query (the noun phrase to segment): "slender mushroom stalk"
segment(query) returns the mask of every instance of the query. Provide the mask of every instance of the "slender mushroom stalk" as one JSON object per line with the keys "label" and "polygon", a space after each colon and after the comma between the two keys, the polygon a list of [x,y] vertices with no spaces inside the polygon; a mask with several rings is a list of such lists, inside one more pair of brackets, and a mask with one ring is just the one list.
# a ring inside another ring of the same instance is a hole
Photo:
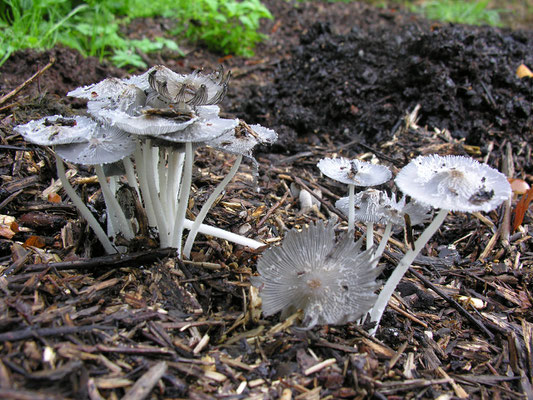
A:
{"label": "slender mushroom stalk", "polygon": [[65,191],[70,198],[74,205],[80,212],[94,232],[108,254],[113,254],[118,252],[107,236],[105,232],[89,209],[87,207],[71,185],[67,178],[63,161],[57,154],[55,154],[56,162],[56,167],[59,179],[60,179]]}
{"label": "slender mushroom stalk", "polygon": [[115,220],[120,232],[122,233],[127,240],[131,240],[134,236],[134,234],[131,225],[127,220],[122,209],[119,204],[117,200],[111,190],[107,182],[107,178],[104,172],[102,165],[95,165],[95,171],[100,185],[102,189],[102,191],[107,208],[110,212],[111,217]]}
{"label": "slender mushroom stalk", "polygon": [[[261,242],[224,230],[220,228],[214,227],[209,225],[201,224],[198,229],[198,232],[202,234],[219,238],[236,244],[255,249],[265,246],[265,244]],[[194,222],[185,218],[184,225],[184,229],[191,229],[194,223]]]}
{"label": "slender mushroom stalk", "polygon": [[178,257],[181,257],[182,240],[185,217],[188,206],[189,197],[192,179],[192,170],[194,154],[191,142],[187,142],[185,146],[185,156],[183,174],[179,194],[179,201],[171,237],[172,246],[177,248]]}
{"label": "slender mushroom stalk", "polygon": [[459,156],[445,156],[432,155],[428,156],[420,156],[413,160],[402,169],[395,180],[398,188],[418,202],[440,209],[434,219],[415,242],[414,248],[407,251],[382,290],[371,312],[371,321],[377,323],[370,333],[375,334],[385,308],[396,287],[417,256],[441,225],[450,211],[469,212],[483,211],[488,212],[494,209],[511,196],[511,188],[505,176],[496,170],[471,158]]}
{"label": "slender mushroom stalk", "polygon": [[193,225],[190,230],[188,237],[184,246],[183,253],[185,257],[190,258],[190,253],[199,228],[211,207],[230,181],[235,175],[241,163],[243,157],[242,155],[238,155],[232,167],[226,176],[217,186],[206,201],[197,216]]}
{"label": "slender mushroom stalk", "polygon": [[376,332],[383,313],[396,288],[416,257],[439,228],[442,224],[449,212],[449,210],[441,209],[433,220],[414,243],[414,248],[407,251],[398,264],[382,289],[370,313],[371,322],[372,321],[377,323],[369,332],[372,336]]}

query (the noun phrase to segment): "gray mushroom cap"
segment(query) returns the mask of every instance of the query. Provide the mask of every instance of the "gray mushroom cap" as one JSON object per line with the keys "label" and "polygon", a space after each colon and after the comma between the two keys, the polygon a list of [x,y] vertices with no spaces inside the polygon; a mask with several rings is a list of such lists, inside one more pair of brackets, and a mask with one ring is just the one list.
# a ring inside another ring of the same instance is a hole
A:
{"label": "gray mushroom cap", "polygon": [[263,313],[268,316],[282,311],[282,319],[299,309],[303,309],[305,322],[309,329],[317,324],[341,324],[358,319],[371,308],[377,296],[373,293],[378,287],[376,279],[380,272],[371,263],[372,251],[361,251],[361,242],[354,243],[352,238],[347,235],[339,241],[335,241],[334,224],[325,224],[320,220],[316,225],[312,224],[301,232],[294,230],[288,232],[281,246],[271,248],[264,252],[257,264],[259,276],[250,278],[253,285],[259,287]]}
{"label": "gray mushroom cap", "polygon": [[355,159],[351,160],[343,157],[338,158],[325,158],[319,161],[317,165],[323,174],[334,180],[347,184],[351,184],[357,186],[374,186],[382,184],[390,180],[392,174],[390,170],[384,166],[362,161]]}
{"label": "gray mushroom cap", "polygon": [[19,125],[14,128],[14,131],[20,134],[28,142],[44,146],[50,146],[63,144],[76,143],[87,141],[91,134],[97,126],[97,122],[90,118],[81,116],[71,117],[65,117],[58,115],[54,115],[37,120],[33,120],[23,125]]}
{"label": "gray mushroom cap", "polygon": [[129,134],[117,128],[99,124],[93,131],[84,143],[74,143],[55,146],[56,153],[64,160],[78,164],[87,165],[106,164],[113,163],[131,155],[135,150],[135,142]]}
{"label": "gray mushroom cap", "polygon": [[199,118],[191,113],[182,114],[169,112],[169,114],[164,115],[160,115],[158,109],[145,109],[138,115],[130,115],[126,112],[119,110],[109,110],[101,109],[98,115],[103,119],[111,124],[129,133],[144,136],[157,136],[176,132],[184,129],[195,122]]}
{"label": "gray mushroom cap", "polygon": [[490,211],[494,209],[511,196],[511,187],[506,177],[498,171],[469,157],[429,155],[430,156],[420,156],[413,160],[402,169],[397,176],[395,181],[400,190],[418,201],[429,205],[435,208],[463,212]]}
{"label": "gray mushroom cap", "polygon": [[198,106],[197,111],[198,119],[193,123],[181,130],[173,133],[163,135],[158,138],[169,141],[181,143],[190,142],[205,142],[213,140],[223,135],[227,132],[233,130],[238,124],[238,119],[225,119],[218,117],[219,107],[217,106]]}

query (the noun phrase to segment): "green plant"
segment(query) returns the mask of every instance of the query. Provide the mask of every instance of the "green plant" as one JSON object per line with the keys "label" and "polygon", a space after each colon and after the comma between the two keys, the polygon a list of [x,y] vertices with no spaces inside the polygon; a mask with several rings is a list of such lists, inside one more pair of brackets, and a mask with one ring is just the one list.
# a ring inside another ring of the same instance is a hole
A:
{"label": "green plant", "polygon": [[449,0],[435,0],[423,3],[421,6],[410,7],[413,11],[421,13],[429,19],[475,25],[480,25],[485,24],[493,26],[501,26],[500,10],[488,9],[489,4],[489,0],[471,1]]}
{"label": "green plant", "polygon": [[171,34],[180,34],[190,39],[203,41],[211,48],[226,53],[248,56],[253,55],[253,48],[257,42],[263,40],[266,36],[257,32],[260,18],[272,18],[270,12],[257,0],[228,1],[216,0],[154,0],[147,2],[140,0],[0,0],[0,65],[16,50],[27,48],[48,49],[59,43],[76,49],[86,56],[98,56],[101,60],[107,58],[120,67],[128,66],[145,67],[146,65],[139,53],[148,53],[161,50],[165,48],[180,52],[175,40],[162,37],[151,40],[147,38],[137,40],[127,39],[120,29],[134,18],[143,17],[165,16],[174,19],[178,25]]}
{"label": "green plant", "polygon": [[190,39],[203,41],[210,48],[221,51],[226,54],[234,54],[244,56],[250,56],[254,54],[253,49],[256,44],[267,37],[258,32],[260,18],[273,18],[268,9],[258,0],[227,1],[221,0],[205,0],[199,1],[183,0],[181,4],[178,17],[186,23],[173,30],[176,34],[181,33]]}

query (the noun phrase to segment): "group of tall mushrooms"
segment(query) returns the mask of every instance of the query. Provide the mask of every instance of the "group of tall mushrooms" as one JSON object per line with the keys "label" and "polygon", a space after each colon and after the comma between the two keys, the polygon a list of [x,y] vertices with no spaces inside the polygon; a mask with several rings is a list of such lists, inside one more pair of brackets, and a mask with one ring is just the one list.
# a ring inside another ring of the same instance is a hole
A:
{"label": "group of tall mushrooms", "polygon": [[[56,156],[57,171],[66,192],[93,230],[107,253],[121,252],[114,239],[120,236],[130,241],[145,224],[157,230],[161,247],[175,247],[179,257],[189,257],[196,236],[199,232],[231,241],[254,249],[263,246],[261,242],[202,223],[208,211],[238,170],[244,156],[256,163],[251,152],[256,145],[273,143],[278,137],[274,131],[258,125],[249,126],[243,120],[220,118],[218,104],[225,96],[230,76],[221,69],[208,75],[198,72],[187,75],[178,74],[163,66],[155,66],[144,73],[126,79],[108,78],[98,83],[73,90],[67,95],[87,100],[88,116],[65,117],[54,115],[14,128],[28,142],[53,148]],[[358,160],[327,158],[320,161],[318,167],[324,175],[348,185],[348,196],[337,201],[336,207],[348,217],[347,231],[340,240],[336,239],[335,222],[312,224],[306,229],[289,231],[282,245],[268,249],[259,260],[257,268],[259,275],[252,278],[252,284],[259,288],[264,314],[268,316],[282,311],[282,318],[299,309],[303,310],[303,322],[306,329],[321,324],[340,324],[370,318],[375,333],[387,304],[401,278],[450,212],[492,211],[511,196],[511,188],[505,176],[492,168],[467,157],[430,155],[415,158],[398,173],[395,183],[405,196],[396,201],[396,194],[370,188],[387,182],[393,176],[387,167]],[[213,191],[193,221],[186,218],[191,186],[195,151],[199,146],[206,146],[235,155],[235,161],[229,172]],[[108,219],[106,232],[70,184],[65,173],[64,161],[93,166],[105,201]],[[394,228],[421,224],[431,218],[432,209],[437,210],[433,220],[404,255],[378,295],[379,261]],[[116,197],[125,187],[136,205],[142,209],[147,221],[132,215]],[[362,239],[354,243],[355,220],[366,224],[366,247],[362,249]],[[381,241],[375,245],[374,224],[384,225]],[[190,231],[183,245],[184,228]],[[368,187],[357,194],[355,187]]]}

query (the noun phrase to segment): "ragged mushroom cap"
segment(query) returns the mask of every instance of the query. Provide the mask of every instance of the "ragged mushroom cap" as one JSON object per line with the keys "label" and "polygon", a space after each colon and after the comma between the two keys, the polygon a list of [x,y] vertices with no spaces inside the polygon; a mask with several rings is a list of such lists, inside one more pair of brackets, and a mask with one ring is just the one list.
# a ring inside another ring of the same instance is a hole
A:
{"label": "ragged mushroom cap", "polygon": [[207,144],[213,147],[229,153],[238,154],[251,158],[253,158],[252,151],[255,146],[259,144],[273,144],[277,139],[277,135],[274,130],[264,127],[258,124],[250,125],[241,120],[238,120],[238,124],[232,129],[227,131],[222,135],[213,140],[209,141]]}
{"label": "ragged mushroom cap", "polygon": [[323,174],[334,180],[347,184],[351,184],[357,186],[374,186],[382,184],[390,180],[392,174],[390,170],[384,166],[362,161],[355,159],[351,160],[343,157],[338,158],[325,158],[319,161],[317,165]]}
{"label": "ragged mushroom cap", "polygon": [[216,71],[210,74],[204,74],[198,70],[186,75],[179,74],[161,65],[156,65],[145,73],[134,77],[129,78],[126,82],[134,84],[148,93],[148,104],[154,107],[162,107],[169,104],[174,104],[183,103],[191,106],[208,105],[218,104],[225,96],[230,77],[230,72],[225,74],[222,66]]}
{"label": "ragged mushroom cap", "polygon": [[403,168],[396,177],[395,181],[400,190],[414,199],[438,209],[463,212],[490,211],[494,209],[511,196],[511,189],[506,177],[497,170],[468,157],[447,155],[448,156],[430,155],[428,156],[420,156],[413,160]]}
{"label": "ragged mushroom cap", "polygon": [[358,319],[371,308],[376,298],[375,291],[379,287],[375,280],[381,271],[371,264],[372,251],[361,251],[361,241],[355,243],[349,235],[336,242],[333,223],[326,224],[320,220],[316,225],[312,224],[301,232],[294,230],[289,231],[280,246],[271,248],[263,253],[256,266],[260,276],[252,277],[252,284],[260,289],[263,313],[268,316],[282,311],[281,318],[285,317],[299,309],[303,310],[305,327],[310,328],[317,324],[341,324]]}
{"label": "ragged mushroom cap", "polygon": [[[391,223],[397,226],[405,226],[405,214],[409,215],[411,225],[417,225],[424,222],[430,218],[430,207],[412,200],[406,204],[405,196],[401,198],[398,202],[394,193],[389,197],[386,192],[374,189],[368,189],[364,191],[356,194],[354,198],[355,212],[355,219],[364,222],[383,223],[381,224]],[[335,203],[336,208],[348,216],[349,197],[343,197]]]}
{"label": "ragged mushroom cap", "polygon": [[24,139],[28,142],[44,146],[51,146],[63,144],[77,143],[87,141],[91,134],[97,126],[97,122],[90,118],[81,116],[71,117],[65,117],[58,115],[46,117],[37,120],[33,120],[23,125],[19,125],[14,128],[15,132],[21,134]]}

